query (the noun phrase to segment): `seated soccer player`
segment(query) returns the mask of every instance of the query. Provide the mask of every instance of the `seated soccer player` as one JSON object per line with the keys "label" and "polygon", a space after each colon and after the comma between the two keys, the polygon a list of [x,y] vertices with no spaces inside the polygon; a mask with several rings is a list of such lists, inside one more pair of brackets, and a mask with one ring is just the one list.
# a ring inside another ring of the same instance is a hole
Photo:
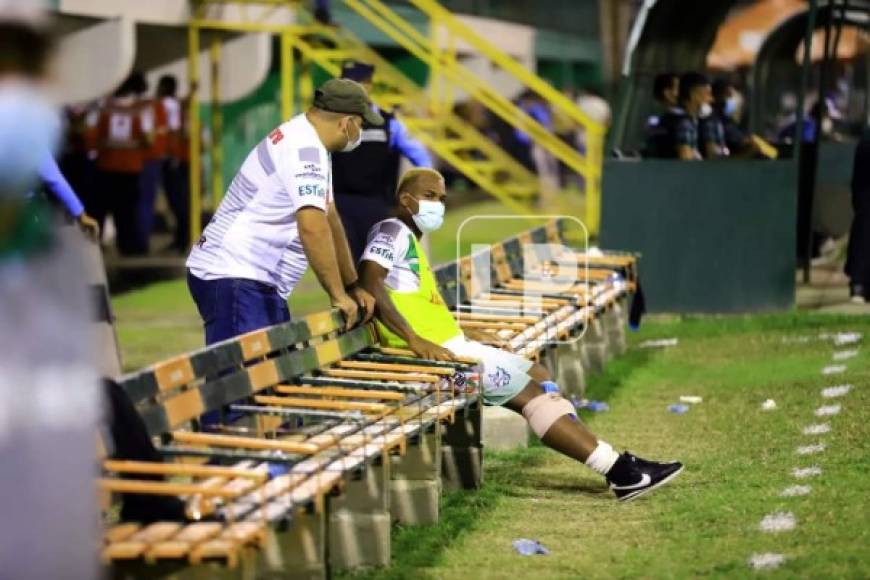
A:
{"label": "seated soccer player", "polygon": [[451,360],[454,355],[476,358],[482,362],[481,386],[485,404],[502,405],[524,416],[533,431],[549,447],[585,464],[605,477],[619,500],[630,500],[662,485],[678,474],[684,468],[680,462],[659,463],[647,461],[628,453],[618,454],[609,444],[596,438],[578,419],[573,405],[559,394],[557,385],[544,367],[517,355],[474,341],[474,335],[466,336],[441,298],[427,259],[419,242],[421,235],[439,229],[444,219],[446,190],[443,178],[436,170],[417,168],[404,173],[397,190],[394,212],[395,217],[378,222],[369,232],[367,246],[361,258],[360,273],[363,287],[376,298],[377,324],[382,344],[409,348],[422,357],[438,360]]}

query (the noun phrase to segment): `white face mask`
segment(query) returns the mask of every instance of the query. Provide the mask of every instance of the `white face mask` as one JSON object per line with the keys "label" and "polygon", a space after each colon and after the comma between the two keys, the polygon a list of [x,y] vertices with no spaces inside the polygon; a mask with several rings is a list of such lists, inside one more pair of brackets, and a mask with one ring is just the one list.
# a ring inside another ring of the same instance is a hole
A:
{"label": "white face mask", "polygon": [[442,226],[446,209],[444,203],[436,201],[424,200],[419,200],[419,209],[412,217],[415,223],[422,233],[429,233],[438,229]]}
{"label": "white face mask", "polygon": [[699,117],[704,118],[709,117],[712,113],[712,106],[708,103],[703,103],[699,110]]}
{"label": "white face mask", "polygon": [[29,82],[4,81],[0,83],[0,197],[11,194],[23,194],[36,182],[39,165],[44,161],[46,155],[52,155],[60,137],[60,121],[57,112],[37,85]]}
{"label": "white face mask", "polygon": [[346,128],[346,134],[348,138],[348,141],[341,151],[342,152],[350,152],[354,150],[361,144],[362,140],[362,129],[360,126],[357,138],[355,140],[351,140],[349,133],[349,126],[353,123],[349,122]]}

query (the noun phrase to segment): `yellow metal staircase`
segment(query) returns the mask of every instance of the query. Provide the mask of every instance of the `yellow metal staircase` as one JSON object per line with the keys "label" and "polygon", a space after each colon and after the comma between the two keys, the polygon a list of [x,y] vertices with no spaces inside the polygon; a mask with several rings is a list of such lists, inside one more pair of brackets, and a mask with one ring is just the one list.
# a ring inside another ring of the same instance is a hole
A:
{"label": "yellow metal staircase", "polygon": [[[360,60],[375,65],[376,69],[372,94],[373,101],[380,107],[387,110],[398,108],[409,131],[433,152],[451,165],[482,189],[519,213],[527,213],[540,190],[538,178],[487,137],[429,95],[386,60],[347,30],[328,26],[311,24],[294,28],[291,43],[301,54],[333,76],[340,74],[342,62],[348,59]],[[309,86],[302,89],[303,93],[311,93]]]}
{"label": "yellow metal staircase", "polygon": [[[398,108],[409,130],[436,154],[485,191],[519,213],[530,213],[543,190],[539,179],[493,141],[453,113],[453,90],[458,87],[509,125],[527,134],[532,140],[583,177],[587,208],[587,225],[593,235],[596,231],[604,129],[586,116],[570,100],[479,35],[433,0],[407,0],[429,18],[430,34],[425,36],[380,0],[343,0],[346,5],[431,68],[429,91],[421,88],[349,31],[316,23],[297,0],[194,0],[189,32],[190,75],[193,82],[198,78],[197,59],[200,32],[266,32],[281,37],[281,107],[284,118],[292,114],[294,98],[294,48],[306,62],[315,64],[333,76],[339,74],[342,62],[352,58],[376,65],[373,99],[383,110]],[[509,74],[547,101],[554,110],[578,124],[585,132],[586,149],[582,154],[548,130],[458,61],[456,47],[460,42],[489,60],[492,67]],[[212,35],[212,86],[218,86],[219,37]],[[302,103],[310,101],[314,90],[305,66],[299,90]],[[191,99],[191,120],[198,124],[198,99]],[[192,191],[198,191],[199,166],[192,168]],[[271,17],[286,9],[296,16],[282,20]],[[197,132],[192,128],[191,149],[198,152]],[[213,140],[219,150],[219,134]]]}
{"label": "yellow metal staircase", "polygon": [[[434,0],[407,0],[429,18],[430,36],[424,35],[381,0],[344,0],[345,4],[398,44],[430,67],[437,92],[438,83],[446,83],[459,87],[507,123],[524,132],[537,144],[583,177],[587,206],[587,225],[594,234],[597,230],[600,195],[600,182],[605,128],[587,116],[568,98],[477,33]],[[575,122],[585,133],[586,151],[581,152],[555,135],[464,66],[456,58],[455,47],[459,40],[487,59],[494,69],[507,73],[548,102],[552,109]]]}

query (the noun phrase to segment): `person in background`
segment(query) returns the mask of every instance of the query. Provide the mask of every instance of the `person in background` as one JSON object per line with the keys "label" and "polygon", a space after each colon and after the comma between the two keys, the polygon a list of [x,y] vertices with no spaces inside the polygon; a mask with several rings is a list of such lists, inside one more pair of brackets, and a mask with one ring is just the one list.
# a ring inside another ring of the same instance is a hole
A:
{"label": "person in background", "polygon": [[729,152],[729,157],[735,159],[746,159],[756,157],[761,153],[756,140],[742,130],[740,126],[740,120],[742,101],[738,92],[732,83],[726,79],[717,79],[712,83],[713,111],[710,120],[719,125],[724,148]]}
{"label": "person in background", "polygon": [[856,303],[866,303],[870,296],[870,129],[865,129],[861,139],[858,144],[855,152],[851,185],[854,216],[850,232],[845,271],[850,280],[850,292],[851,300]]}
{"label": "person in background", "polygon": [[182,253],[186,251],[190,235],[189,229],[189,142],[186,133],[189,127],[186,121],[188,96],[182,103],[177,97],[177,79],[172,75],[164,75],[159,79],[157,87],[157,98],[166,113],[167,133],[166,154],[164,158],[162,170],[163,184],[169,206],[175,218],[175,229],[171,249]]}
{"label": "person in background", "polygon": [[653,82],[653,96],[657,108],[656,112],[648,117],[645,126],[645,143],[643,153],[645,157],[666,157],[667,133],[661,123],[662,116],[677,107],[677,102],[679,90],[679,76],[671,71],[656,75]]}
{"label": "person in background", "polygon": [[141,192],[140,181],[146,152],[150,146],[146,129],[143,123],[142,112],[137,99],[137,91],[141,88],[134,74],[121,84],[100,112],[97,128],[97,159],[98,179],[97,192],[98,202],[94,216],[102,228],[107,213],[112,213],[116,227],[118,250],[125,255],[140,255],[146,253],[148,247],[142,245],[140,230],[136,224]]}
{"label": "person in background", "polygon": [[168,159],[169,129],[168,112],[158,90],[154,98],[147,98],[148,84],[143,74],[135,71],[133,75],[142,115],[143,128],[148,135],[150,145],[145,151],[140,183],[141,191],[137,213],[137,223],[140,247],[148,251],[153,228],[156,197],[160,184],[165,181],[164,169]]}
{"label": "person in background", "polygon": [[[353,259],[357,261],[365,246],[367,233],[373,224],[387,217],[391,206],[391,198],[397,182],[401,157],[405,157],[416,167],[433,167],[433,161],[426,148],[409,134],[407,129],[394,113],[382,111],[372,104],[374,110],[385,120],[381,127],[365,122],[362,127],[362,143],[352,152],[340,152],[332,157],[332,166],[336,206],[342,219]],[[342,66],[342,78],[358,82],[369,92],[372,88],[375,66],[366,63],[349,61]]]}
{"label": "person in background", "polygon": [[288,298],[310,265],[334,306],[344,314],[348,329],[356,323],[361,309],[369,319],[375,307],[372,297],[357,285],[357,273],[333,199],[331,153],[352,150],[362,142],[363,120],[376,127],[384,121],[373,109],[364,87],[348,79],[331,79],[318,88],[311,108],[278,126],[258,143],[243,162],[217,210],[187,258],[189,289],[203,321],[206,345],[290,320]]}
{"label": "person in background", "polygon": [[697,72],[690,72],[681,76],[679,80],[678,106],[671,109],[661,117],[660,124],[663,131],[663,137],[660,144],[660,149],[655,156],[659,157],[693,161],[702,159],[699,144],[699,119],[710,114],[712,97],[710,80],[704,75]]}
{"label": "person in background", "polygon": [[[539,197],[539,202],[546,205],[551,199],[550,195],[559,189],[559,175],[558,160],[544,148],[533,142],[530,136],[516,128],[514,131],[517,141],[522,142],[528,148],[534,164],[534,168],[542,184],[542,190]],[[518,107],[547,130],[552,133],[555,128],[552,110],[547,102],[536,93],[530,90],[525,90],[518,99]]]}

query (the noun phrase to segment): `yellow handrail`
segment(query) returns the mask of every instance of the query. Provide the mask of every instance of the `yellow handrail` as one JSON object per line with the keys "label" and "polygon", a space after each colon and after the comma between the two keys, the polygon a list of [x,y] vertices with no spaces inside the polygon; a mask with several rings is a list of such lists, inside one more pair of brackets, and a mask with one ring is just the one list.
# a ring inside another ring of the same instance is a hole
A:
{"label": "yellow handrail", "polygon": [[592,166],[572,147],[553,134],[525,112],[512,103],[463,66],[445,59],[440,52],[433,51],[425,38],[408,23],[379,0],[344,0],[346,4],[380,30],[433,69],[439,69],[455,83],[459,85],[473,97],[512,126],[528,134],[532,140],[539,144],[574,170],[588,180],[600,173],[600,167]]}
{"label": "yellow handrail", "polygon": [[444,25],[450,32],[458,36],[475,48],[482,54],[531,89],[583,127],[588,131],[604,133],[605,129],[601,124],[591,118],[574,103],[541,78],[524,67],[515,60],[475,32],[468,26],[434,0],[409,0],[413,5],[433,19]]}

